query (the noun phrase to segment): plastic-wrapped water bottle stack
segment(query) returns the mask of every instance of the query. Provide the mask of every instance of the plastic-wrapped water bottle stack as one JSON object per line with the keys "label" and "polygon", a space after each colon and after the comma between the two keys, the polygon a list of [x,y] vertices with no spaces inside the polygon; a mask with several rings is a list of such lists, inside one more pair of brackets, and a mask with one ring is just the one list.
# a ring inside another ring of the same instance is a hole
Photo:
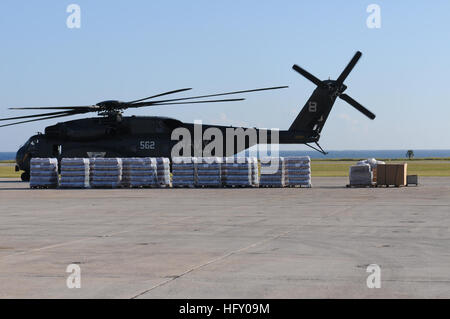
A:
{"label": "plastic-wrapped water bottle stack", "polygon": [[157,169],[157,180],[160,187],[170,187],[171,185],[170,172],[170,162],[169,158],[159,157],[157,159],[156,157]]}
{"label": "plastic-wrapped water bottle stack", "polygon": [[144,157],[142,158],[122,158],[122,185],[126,187],[158,187],[157,176],[157,162],[155,158]]}
{"label": "plastic-wrapped water bottle stack", "polygon": [[92,164],[91,177],[91,186],[95,188],[113,188],[121,186],[122,170],[122,160],[119,158],[94,158],[90,160]]}
{"label": "plastic-wrapped water bottle stack", "polygon": [[196,184],[196,157],[174,157],[172,160],[172,187],[189,187],[193,188]]}
{"label": "plastic-wrapped water bottle stack", "polygon": [[282,157],[262,157],[261,160],[261,170],[260,181],[259,185],[263,187],[284,187],[286,184],[285,159]]}
{"label": "plastic-wrapped water bottle stack", "polygon": [[197,158],[196,171],[196,186],[201,187],[222,187],[222,167],[223,159],[220,157],[201,157]]}
{"label": "plastic-wrapped water bottle stack", "polygon": [[289,157],[285,157],[285,168],[287,179],[287,185],[291,187],[297,187],[295,186],[306,187],[311,187],[311,164],[310,166],[311,161],[309,156],[291,156]]}
{"label": "plastic-wrapped water bottle stack", "polygon": [[259,174],[259,163],[257,158],[255,157],[250,157],[250,161],[252,170],[252,183],[255,187],[259,186],[260,179]]}
{"label": "plastic-wrapped water bottle stack", "polygon": [[32,158],[30,161],[30,188],[56,188],[58,185],[58,160],[55,158]]}
{"label": "plastic-wrapped water bottle stack", "polygon": [[90,185],[90,163],[89,159],[85,158],[63,158],[61,161],[61,174],[59,184],[60,188],[88,188]]}
{"label": "plastic-wrapped water bottle stack", "polygon": [[254,159],[250,157],[226,157],[222,165],[222,169],[223,179],[224,185],[228,187],[251,187],[255,185],[255,176],[254,178],[255,170]]}

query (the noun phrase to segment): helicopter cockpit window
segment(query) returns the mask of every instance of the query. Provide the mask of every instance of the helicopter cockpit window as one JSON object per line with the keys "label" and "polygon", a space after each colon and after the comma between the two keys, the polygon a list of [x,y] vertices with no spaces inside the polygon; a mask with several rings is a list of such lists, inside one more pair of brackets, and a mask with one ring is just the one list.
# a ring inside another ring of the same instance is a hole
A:
{"label": "helicopter cockpit window", "polygon": [[40,141],[37,137],[33,137],[29,139],[25,144],[27,146],[32,148],[37,147]]}

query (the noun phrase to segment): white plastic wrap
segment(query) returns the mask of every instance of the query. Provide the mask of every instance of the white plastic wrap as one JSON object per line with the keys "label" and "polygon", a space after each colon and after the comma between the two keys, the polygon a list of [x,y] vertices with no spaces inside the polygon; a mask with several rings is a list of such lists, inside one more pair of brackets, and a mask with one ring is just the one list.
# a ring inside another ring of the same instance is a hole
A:
{"label": "white plastic wrap", "polygon": [[311,161],[309,156],[292,156],[288,157],[285,157],[286,185],[291,186],[302,186],[311,187]]}
{"label": "white plastic wrap", "polygon": [[119,158],[92,158],[90,161],[91,165],[90,176],[90,180],[91,187],[100,188],[115,188],[121,186],[122,174],[122,160]]}
{"label": "white plastic wrap", "polygon": [[32,158],[30,161],[30,188],[56,188],[58,185],[58,160],[55,158]]}
{"label": "white plastic wrap", "polygon": [[200,157],[196,159],[196,171],[195,169],[196,175],[195,177],[196,181],[196,186],[201,187],[218,187],[222,186],[222,167],[223,159],[219,157]]}
{"label": "white plastic wrap", "polygon": [[63,158],[61,161],[61,176],[59,186],[63,188],[88,188],[90,185],[89,181],[90,179],[90,164],[89,159],[85,158]]}
{"label": "white plastic wrap", "polygon": [[249,187],[254,185],[254,180],[253,173],[254,175],[253,164],[253,158],[247,157],[228,157],[224,158],[222,166],[222,179],[225,186],[239,186],[243,187],[245,186]]}
{"label": "white plastic wrap", "polygon": [[351,166],[349,170],[349,173],[350,185],[371,185],[372,183],[372,179],[373,177],[371,168],[369,164],[361,164],[359,165]]}
{"label": "white plastic wrap", "polygon": [[157,167],[157,176],[158,184],[161,186],[165,186],[169,187],[171,185],[170,172],[170,162],[169,158],[158,157],[157,159],[156,157]]}
{"label": "white plastic wrap", "polygon": [[122,185],[128,187],[154,187],[158,186],[157,175],[157,162],[155,158],[144,157],[142,158],[122,158]]}
{"label": "white plastic wrap", "polygon": [[284,187],[286,184],[285,159],[282,157],[263,157],[261,160],[261,173],[259,183],[260,186],[271,187]]}
{"label": "white plastic wrap", "polygon": [[374,158],[369,158],[371,159],[364,160],[357,162],[357,165],[366,165],[366,164],[370,165],[371,169],[372,170],[377,167],[378,164],[385,164],[385,162],[383,161],[379,161]]}
{"label": "white plastic wrap", "polygon": [[172,160],[172,187],[195,187],[196,177],[196,166],[197,158],[193,157],[173,157]]}

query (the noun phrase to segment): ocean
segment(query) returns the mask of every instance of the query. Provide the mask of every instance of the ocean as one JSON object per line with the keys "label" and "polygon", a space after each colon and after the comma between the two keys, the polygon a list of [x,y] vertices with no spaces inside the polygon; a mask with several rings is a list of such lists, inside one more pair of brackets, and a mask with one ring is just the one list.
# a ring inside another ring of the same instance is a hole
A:
{"label": "ocean", "polygon": [[[334,150],[330,151],[329,150],[327,155],[323,155],[316,151],[280,151],[280,156],[309,156],[315,159],[324,159],[331,158],[329,159],[340,158],[363,159],[371,158],[382,159],[406,158],[406,154],[407,150]],[[415,158],[446,157],[450,157],[450,150],[413,150]]]}
{"label": "ocean", "polygon": [[15,160],[15,157],[16,153],[14,152],[0,152],[0,161],[9,160]]}
{"label": "ocean", "polygon": [[[406,150],[338,150],[328,151],[328,155],[323,155],[316,151],[297,151],[280,151],[280,156],[309,156],[315,159],[325,159],[344,158],[361,159],[374,158],[378,159],[395,158],[406,158]],[[434,157],[450,157],[450,150],[414,150],[415,158]],[[0,152],[0,161],[5,160],[15,160],[15,152]]]}

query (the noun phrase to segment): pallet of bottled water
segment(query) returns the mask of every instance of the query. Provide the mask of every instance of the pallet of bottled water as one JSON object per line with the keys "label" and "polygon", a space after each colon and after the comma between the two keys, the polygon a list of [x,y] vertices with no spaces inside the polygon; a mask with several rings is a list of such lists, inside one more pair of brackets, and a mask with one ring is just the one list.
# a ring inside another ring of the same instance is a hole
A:
{"label": "pallet of bottled water", "polygon": [[196,184],[196,165],[197,157],[173,157],[172,160],[172,187],[189,187],[193,188]]}
{"label": "pallet of bottled water", "polygon": [[285,168],[286,174],[287,186],[294,187],[298,186],[303,187],[311,187],[311,161],[309,156],[291,156],[284,158],[285,162]]}
{"label": "pallet of bottled water", "polygon": [[252,183],[255,187],[259,186],[260,179],[259,174],[259,163],[257,158],[255,157],[249,157],[249,160],[251,164],[252,174]]}
{"label": "pallet of bottled water", "polygon": [[155,158],[145,157],[139,158],[135,157],[133,158],[122,158],[122,185],[125,187],[131,187],[135,188],[142,187],[158,187],[157,174],[157,162]]}
{"label": "pallet of bottled water", "polygon": [[61,161],[61,174],[59,183],[59,187],[64,188],[88,188],[90,185],[89,178],[90,180],[90,163],[88,158],[63,158]]}
{"label": "pallet of bottled water", "polygon": [[159,186],[162,187],[169,187],[171,186],[170,167],[170,162],[169,158],[159,157],[156,158],[157,172],[157,181]]}
{"label": "pallet of bottled water", "polygon": [[222,168],[223,158],[219,157],[197,157],[196,176],[196,187],[222,187]]}
{"label": "pallet of bottled water", "polygon": [[[250,157],[227,157],[223,159],[222,170],[222,177],[224,186],[229,187],[252,187],[256,185],[255,182],[254,158]],[[256,172],[257,175],[257,169]]]}
{"label": "pallet of bottled water", "polygon": [[58,185],[58,160],[55,158],[32,158],[30,161],[30,188],[56,188]]}
{"label": "pallet of bottled water", "polygon": [[92,158],[90,161],[91,165],[90,176],[91,183],[91,187],[98,188],[115,188],[121,186],[122,172],[122,160],[119,158]]}
{"label": "pallet of bottled water", "polygon": [[283,157],[263,157],[260,162],[261,168],[260,180],[259,183],[260,187],[284,187],[286,184],[286,180],[285,161]]}

